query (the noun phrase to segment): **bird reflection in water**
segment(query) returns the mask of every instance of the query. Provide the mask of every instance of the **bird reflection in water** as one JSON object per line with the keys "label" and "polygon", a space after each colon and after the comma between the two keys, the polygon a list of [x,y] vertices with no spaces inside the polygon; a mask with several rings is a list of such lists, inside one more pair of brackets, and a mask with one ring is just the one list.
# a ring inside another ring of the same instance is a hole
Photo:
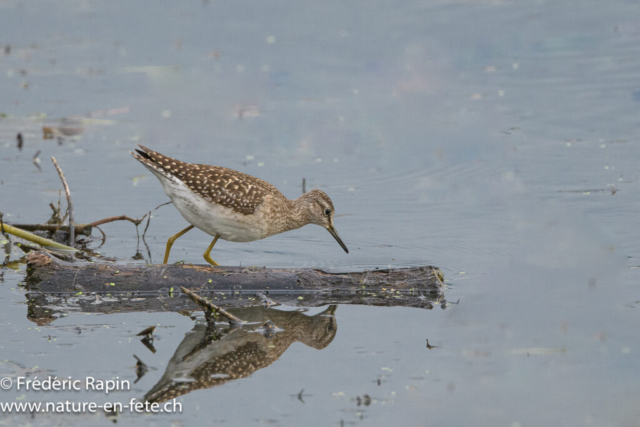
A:
{"label": "bird reflection in water", "polygon": [[249,323],[237,328],[220,327],[212,323],[199,323],[185,337],[170,360],[162,378],[145,396],[145,401],[161,403],[192,391],[214,387],[238,379],[248,377],[254,372],[272,364],[296,341],[316,349],[323,349],[333,341],[337,331],[335,313],[338,306],[332,305],[314,316],[309,316],[299,311],[283,311],[258,307],[228,310]]}

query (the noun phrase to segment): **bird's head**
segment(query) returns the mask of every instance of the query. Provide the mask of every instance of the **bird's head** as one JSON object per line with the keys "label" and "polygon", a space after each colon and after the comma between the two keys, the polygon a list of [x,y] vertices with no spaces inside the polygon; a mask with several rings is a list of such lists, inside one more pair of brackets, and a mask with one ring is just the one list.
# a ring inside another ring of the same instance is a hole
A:
{"label": "bird's head", "polygon": [[320,350],[326,348],[333,340],[337,332],[337,321],[335,315],[337,305],[331,305],[322,312],[314,316],[307,316],[305,314],[301,325],[305,325],[300,330],[298,340],[310,347]]}
{"label": "bird's head", "polygon": [[302,209],[309,223],[320,225],[329,231],[346,253],[349,253],[348,249],[339,236],[333,224],[335,212],[333,204],[328,195],[322,191],[317,189],[313,189],[302,195],[298,200],[298,204]]}

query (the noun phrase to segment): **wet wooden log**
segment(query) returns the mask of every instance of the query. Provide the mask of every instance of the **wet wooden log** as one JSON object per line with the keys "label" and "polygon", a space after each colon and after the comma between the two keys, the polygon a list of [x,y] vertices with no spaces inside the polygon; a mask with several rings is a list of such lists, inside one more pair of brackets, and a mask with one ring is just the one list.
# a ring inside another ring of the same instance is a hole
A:
{"label": "wet wooden log", "polygon": [[[82,311],[99,312],[126,311],[179,311],[198,307],[180,292],[180,285],[213,301],[219,306],[232,307],[261,304],[263,299],[256,294],[261,293],[280,303],[309,307],[330,304],[358,304],[431,308],[443,299],[444,286],[442,273],[438,268],[430,266],[394,269],[382,269],[349,273],[332,273],[314,269],[288,269],[245,267],[215,267],[200,265],[168,265],[106,264],[62,261],[44,252],[36,252],[28,255],[27,282],[29,297],[39,305],[77,305]],[[56,298],[59,302],[50,304]]]}

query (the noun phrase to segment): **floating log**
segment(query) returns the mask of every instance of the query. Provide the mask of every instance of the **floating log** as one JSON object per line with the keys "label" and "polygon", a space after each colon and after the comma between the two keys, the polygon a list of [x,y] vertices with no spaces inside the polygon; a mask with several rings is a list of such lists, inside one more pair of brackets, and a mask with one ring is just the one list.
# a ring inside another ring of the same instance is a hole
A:
{"label": "floating log", "polygon": [[438,268],[430,266],[394,269],[382,269],[349,273],[332,273],[314,269],[286,269],[247,267],[218,267],[182,264],[162,265],[116,264],[62,261],[44,252],[30,253],[27,259],[27,286],[31,302],[37,307],[62,308],[71,304],[77,310],[92,312],[137,311],[171,311],[194,310],[197,306],[179,290],[183,286],[222,307],[239,307],[262,304],[263,298],[257,294],[266,294],[279,303],[309,307],[330,304],[357,304],[430,308],[442,301],[444,289],[442,272]]}

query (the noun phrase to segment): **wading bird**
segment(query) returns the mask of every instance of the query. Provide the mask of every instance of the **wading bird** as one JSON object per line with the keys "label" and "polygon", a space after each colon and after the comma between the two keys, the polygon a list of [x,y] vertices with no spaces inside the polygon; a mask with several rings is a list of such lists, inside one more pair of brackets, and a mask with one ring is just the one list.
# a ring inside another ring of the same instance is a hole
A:
{"label": "wading bird", "polygon": [[212,242],[204,253],[204,259],[212,265],[219,265],[209,255],[218,239],[236,242],[250,242],[302,227],[308,224],[316,224],[326,228],[348,254],[348,249],[339,236],[333,224],[334,214],[334,207],[330,198],[322,191],[314,189],[293,200],[288,199],[276,188],[268,182],[243,173],[222,167],[188,163],[164,155],[138,144],[139,149],[130,153],[154,174],[160,181],[166,194],[180,213],[190,225],[168,239],[163,263],[167,264],[171,248],[175,240],[195,227],[214,237]]}

